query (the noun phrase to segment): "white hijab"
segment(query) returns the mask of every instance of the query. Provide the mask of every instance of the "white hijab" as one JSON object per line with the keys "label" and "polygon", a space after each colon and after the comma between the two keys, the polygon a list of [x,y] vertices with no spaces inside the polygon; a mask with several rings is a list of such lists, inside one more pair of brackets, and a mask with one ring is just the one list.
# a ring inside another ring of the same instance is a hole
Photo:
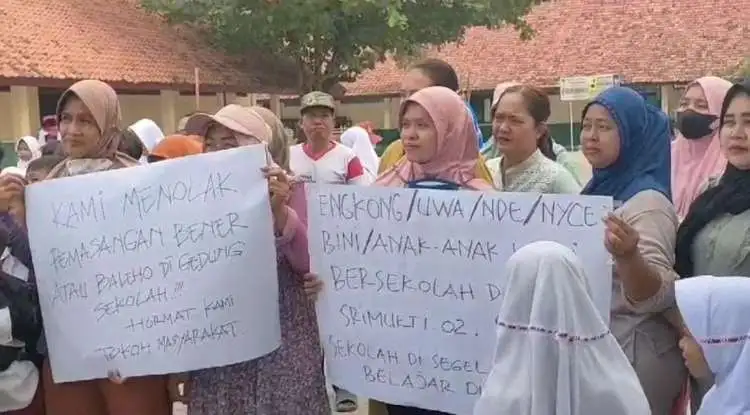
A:
{"label": "white hijab", "polygon": [[377,176],[379,165],[379,159],[375,151],[368,132],[362,127],[355,126],[344,131],[340,138],[341,143],[347,147],[351,148],[362,164],[370,178],[374,181]]}
{"label": "white hijab", "polygon": [[153,120],[147,119],[142,119],[128,127],[135,135],[137,135],[146,150],[140,160],[143,164],[147,163],[148,157],[148,153],[150,153],[158,143],[164,139],[164,135],[161,129]]}
{"label": "white hijab", "polygon": [[494,363],[475,408],[474,415],[592,415],[596,414],[619,415],[649,415],[651,411],[640,383],[632,367],[593,303],[581,261],[571,250],[555,242],[542,241],[526,245],[511,256],[506,266],[507,279],[506,292],[497,320],[497,342]]}
{"label": "white hijab", "polygon": [[31,161],[42,156],[41,147],[37,139],[31,136],[25,136],[18,139],[14,148],[17,154],[18,150],[18,147],[22,141],[25,143],[29,149],[31,154],[31,159],[24,161],[19,158],[16,167],[24,171],[24,174],[28,165]]}
{"label": "white hijab", "polygon": [[700,345],[709,366],[715,377],[715,384],[706,394],[697,415],[737,415],[750,413],[750,334],[750,277],[722,277],[700,276],[676,281],[676,294],[678,307],[688,328]]}
{"label": "white hijab", "polygon": [[[41,129],[40,129],[38,133],[37,140],[40,146],[40,147],[45,145],[46,143],[47,145],[47,138],[46,140],[47,135],[47,131],[43,128]],[[61,134],[58,132],[56,137],[57,141],[61,141]]]}

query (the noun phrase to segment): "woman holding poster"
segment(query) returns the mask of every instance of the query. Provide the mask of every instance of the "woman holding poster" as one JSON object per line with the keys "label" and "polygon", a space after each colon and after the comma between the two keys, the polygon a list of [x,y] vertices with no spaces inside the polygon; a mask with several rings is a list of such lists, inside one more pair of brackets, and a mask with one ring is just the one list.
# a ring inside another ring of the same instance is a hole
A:
{"label": "woman holding poster", "polygon": [[[107,84],[96,80],[85,80],[76,83],[62,94],[57,107],[57,118],[66,158],[51,170],[47,179],[72,176],[128,167],[138,165],[137,161],[117,151],[121,131],[119,127],[121,115],[118,98],[114,90]],[[44,395],[47,415],[85,414],[90,415],[124,415],[128,414],[159,415],[169,414],[171,410],[164,376],[148,376],[122,380],[116,378],[54,384],[49,361],[45,361],[42,372]],[[25,225],[25,207],[21,193],[15,200],[16,208],[11,207],[17,221]],[[21,180],[18,178],[9,178],[5,181]]]}
{"label": "woman holding poster", "polygon": [[313,304],[308,300],[303,289],[302,276],[309,271],[309,256],[307,242],[307,230],[293,209],[289,208],[290,185],[286,170],[278,166],[288,166],[288,151],[287,138],[280,120],[268,110],[252,109],[236,105],[227,105],[214,115],[195,114],[187,121],[185,129],[189,133],[204,136],[204,152],[219,151],[245,145],[264,144],[268,146],[273,165],[267,169],[276,237],[282,346],[270,354],[251,361],[193,372],[188,380],[189,402],[188,410],[190,415],[238,414],[251,415],[286,415],[295,414],[330,415],[322,364],[323,358]]}
{"label": "woman holding poster", "polygon": [[581,137],[583,153],[593,168],[593,177],[581,194],[612,196],[619,207],[605,219],[606,230],[604,243],[614,260],[613,300],[611,314],[611,329],[638,375],[654,415],[667,415],[678,398],[686,378],[686,372],[677,343],[678,333],[664,315],[675,306],[674,283],[678,276],[673,269],[675,260],[674,249],[678,219],[670,196],[670,123],[665,113],[648,104],[637,92],[625,87],[613,87],[606,90],[584,108]]}
{"label": "woman holding poster", "polygon": [[[465,104],[457,93],[445,87],[434,86],[420,90],[409,97],[401,106],[400,115],[401,136],[406,155],[398,163],[387,170],[376,180],[375,184],[388,187],[403,187],[451,190],[463,189],[484,191],[493,189],[492,184],[476,176],[476,166],[479,161],[479,150],[471,117],[465,110]],[[389,415],[437,415],[443,412],[390,404],[386,404]],[[318,277],[308,280],[307,290],[313,295],[323,287]]]}

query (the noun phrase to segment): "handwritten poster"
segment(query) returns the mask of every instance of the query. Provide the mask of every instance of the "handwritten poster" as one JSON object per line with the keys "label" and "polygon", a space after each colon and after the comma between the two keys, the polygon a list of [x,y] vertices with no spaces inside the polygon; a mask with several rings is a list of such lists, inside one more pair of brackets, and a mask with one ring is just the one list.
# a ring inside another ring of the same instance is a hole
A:
{"label": "handwritten poster", "polygon": [[48,181],[30,186],[26,193],[29,233],[53,374],[56,383],[106,377],[108,370],[117,369],[125,376],[171,373],[242,362],[267,354],[280,345],[280,334],[276,258],[267,183],[259,169],[266,164],[265,148],[254,146],[135,167]]}
{"label": "handwritten poster", "polygon": [[470,414],[491,366],[496,335],[495,321],[505,290],[504,264],[513,252],[528,243],[540,240],[553,240],[570,247],[583,259],[595,304],[608,321],[611,296],[611,263],[603,242],[604,229],[601,218],[612,209],[612,198],[571,195],[396,189],[334,185],[310,185],[308,192],[309,235],[313,269],[324,281],[325,287],[318,304],[318,319],[331,382],[356,394],[386,402],[460,414]]}

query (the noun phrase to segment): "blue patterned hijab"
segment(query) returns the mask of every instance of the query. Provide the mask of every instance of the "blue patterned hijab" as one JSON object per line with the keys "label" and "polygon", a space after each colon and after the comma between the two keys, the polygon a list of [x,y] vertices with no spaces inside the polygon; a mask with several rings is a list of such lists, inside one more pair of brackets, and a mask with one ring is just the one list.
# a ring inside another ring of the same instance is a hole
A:
{"label": "blue patterned hijab", "polygon": [[661,193],[671,200],[670,148],[672,135],[670,122],[666,114],[649,104],[634,90],[624,87],[612,87],[602,92],[583,109],[583,117],[592,104],[599,104],[607,109],[617,126],[620,138],[620,151],[617,160],[606,168],[594,169],[592,178],[580,194],[597,195],[612,196],[617,202],[625,202],[641,191],[652,189]]}

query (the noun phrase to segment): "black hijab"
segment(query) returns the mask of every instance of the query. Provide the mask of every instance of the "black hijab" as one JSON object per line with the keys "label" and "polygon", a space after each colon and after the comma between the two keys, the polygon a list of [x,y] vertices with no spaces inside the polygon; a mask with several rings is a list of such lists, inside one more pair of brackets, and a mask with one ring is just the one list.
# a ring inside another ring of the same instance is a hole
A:
{"label": "black hijab", "polygon": [[[705,226],[716,218],[725,214],[736,215],[750,209],[750,170],[741,170],[728,163],[724,173],[716,186],[711,187],[704,192],[691,204],[688,213],[678,229],[676,245],[676,262],[675,269],[681,278],[692,277],[694,272],[694,265],[692,255],[692,249],[695,237]],[[723,102],[720,115],[720,122],[723,126],[727,109],[731,102],[741,94],[750,95],[750,79],[743,82],[735,84],[727,93]]]}

